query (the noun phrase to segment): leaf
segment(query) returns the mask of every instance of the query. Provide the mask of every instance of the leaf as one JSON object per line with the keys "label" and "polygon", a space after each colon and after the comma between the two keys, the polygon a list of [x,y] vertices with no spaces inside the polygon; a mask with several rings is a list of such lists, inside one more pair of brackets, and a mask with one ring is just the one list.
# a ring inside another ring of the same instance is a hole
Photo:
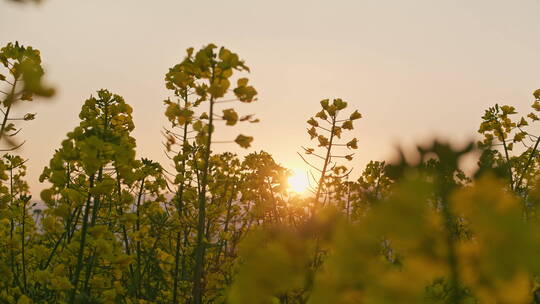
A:
{"label": "leaf", "polygon": [[330,105],[332,106],[328,106],[326,110],[327,110],[328,114],[332,117],[335,117],[337,113],[337,109],[335,105]]}
{"label": "leaf", "polygon": [[318,112],[315,116],[323,120],[326,120],[328,118],[324,110],[323,110],[319,112]]}
{"label": "leaf", "polygon": [[236,124],[238,120],[239,117],[235,110],[231,108],[232,109],[227,109],[223,110],[223,116],[222,118],[226,121],[226,125],[232,126]]}
{"label": "leaf", "polygon": [[515,142],[519,142],[523,141],[523,140],[527,134],[528,133],[522,132],[518,132],[520,133],[515,134],[513,141]]}
{"label": "leaf", "polygon": [[517,125],[519,127],[527,126],[528,124],[528,122],[522,117],[520,121]]}
{"label": "leaf", "polygon": [[323,109],[326,110],[327,110],[327,109],[329,106],[329,99],[324,99],[320,101],[320,103]]}
{"label": "leaf", "polygon": [[342,124],[342,128],[348,130],[353,130],[353,127],[352,120],[348,120],[346,121]]}
{"label": "leaf", "polygon": [[324,147],[329,145],[329,141],[328,138],[325,137],[321,135],[318,136],[319,146]]}
{"label": "leaf", "polygon": [[334,127],[334,133],[337,138],[341,138],[342,130],[342,128],[340,127],[336,127],[338,126]]}
{"label": "leaf", "polygon": [[34,120],[36,115],[35,113],[28,113],[26,114],[25,114],[23,118],[25,121]]}
{"label": "leaf", "polygon": [[[500,108],[504,115],[514,114],[516,113],[515,108],[512,106],[504,105],[500,107]],[[533,106],[534,108],[534,105]]]}
{"label": "leaf", "polygon": [[203,126],[201,121],[199,120],[200,121],[196,121],[193,125],[193,129],[198,132],[200,132],[201,131]]}
{"label": "leaf", "polygon": [[319,125],[317,121],[313,118],[311,118],[306,122],[310,125],[314,127],[318,127]]}
{"label": "leaf", "polygon": [[240,86],[246,86],[248,83],[248,79],[246,78],[241,78],[237,80],[237,85]]}
{"label": "leaf", "polygon": [[4,130],[4,132],[7,132],[15,130],[15,125],[12,123],[8,123]]}
{"label": "leaf", "polygon": [[218,78],[213,80],[213,81],[208,89],[208,91],[214,98],[218,98],[223,97],[229,88],[230,87],[230,83],[228,79],[224,78]]}
{"label": "leaf", "polygon": [[312,129],[308,129],[308,134],[310,135],[310,139],[312,139],[318,136],[317,132],[315,128],[315,127],[310,128]]}
{"label": "leaf", "polygon": [[237,98],[242,102],[250,103],[251,102],[256,100],[255,97],[257,93],[256,89],[252,86],[248,86],[248,79],[246,78],[240,78],[237,82],[237,87],[233,91]]}
{"label": "leaf", "polygon": [[532,105],[532,109],[533,107],[536,111],[540,111],[540,103],[537,99]]}
{"label": "leaf", "polygon": [[354,138],[346,144],[347,147],[351,149],[356,149],[358,148],[357,143],[358,145],[358,141],[357,138]]}
{"label": "leaf", "polygon": [[26,92],[30,92],[40,96],[49,97],[53,96],[55,92],[53,88],[45,86],[42,81],[43,71],[39,63],[32,60],[24,60],[20,66],[24,83],[24,89]]}
{"label": "leaf", "polygon": [[347,102],[344,101],[340,98],[336,98],[338,99],[334,99],[333,105],[335,106],[337,110],[342,110],[346,108],[347,106]]}
{"label": "leaf", "polygon": [[533,95],[536,99],[540,99],[540,89],[536,90],[533,94]]}
{"label": "leaf", "polygon": [[357,111],[359,110],[355,110],[350,116],[350,120],[354,120],[362,118],[362,115]]}
{"label": "leaf", "polygon": [[245,136],[241,134],[237,136],[237,137],[235,140],[236,143],[243,148],[249,148],[253,139],[253,137],[249,136]]}
{"label": "leaf", "polygon": [[540,120],[537,115],[531,112],[532,113],[530,113],[526,116],[528,117],[534,121]]}

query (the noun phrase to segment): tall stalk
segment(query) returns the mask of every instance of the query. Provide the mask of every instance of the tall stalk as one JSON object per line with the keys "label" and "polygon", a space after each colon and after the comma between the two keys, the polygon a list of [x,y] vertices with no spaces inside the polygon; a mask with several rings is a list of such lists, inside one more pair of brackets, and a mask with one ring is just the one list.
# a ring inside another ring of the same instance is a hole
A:
{"label": "tall stalk", "polygon": [[202,278],[204,267],[204,261],[205,245],[204,241],[206,217],[206,189],[208,182],[208,173],[210,167],[209,163],[211,150],[211,142],[214,125],[213,124],[214,98],[212,95],[209,101],[209,110],[208,133],[205,145],[203,160],[202,177],[200,184],[201,189],[198,196],[198,222],[196,228],[197,231],[195,253],[195,261],[193,283],[193,296],[194,304],[202,304]]}
{"label": "tall stalk", "polygon": [[[178,174],[181,175],[180,182],[176,195],[177,200],[176,205],[178,219],[181,220],[183,215],[184,203],[184,190],[186,183],[185,179],[186,177],[186,167],[188,152],[188,128],[191,122],[187,118],[183,125],[182,144],[181,150],[182,158]],[[177,303],[178,299],[178,285],[180,277],[179,275],[180,257],[180,250],[182,241],[181,236],[182,229],[179,227],[177,232],[174,261],[173,288],[173,303]],[[187,89],[181,94],[184,101],[184,108],[188,109],[189,107]]]}
{"label": "tall stalk", "polygon": [[74,304],[76,300],[76,296],[78,288],[79,280],[83,265],[84,250],[86,245],[86,241],[88,228],[88,222],[90,214],[92,196],[91,191],[94,187],[94,180],[95,176],[94,174],[90,176],[89,183],[89,191],[86,202],[83,217],[81,231],[80,242],[79,249],[77,253],[77,263],[71,281],[72,286],[71,292],[69,298],[69,303]]}

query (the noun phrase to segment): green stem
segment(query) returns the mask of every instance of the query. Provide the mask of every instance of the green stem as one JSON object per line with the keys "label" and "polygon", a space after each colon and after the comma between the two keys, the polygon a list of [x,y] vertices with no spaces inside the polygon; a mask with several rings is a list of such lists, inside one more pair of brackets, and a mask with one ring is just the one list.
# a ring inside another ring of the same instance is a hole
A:
{"label": "green stem", "polygon": [[27,281],[26,268],[25,247],[25,234],[26,206],[27,201],[24,198],[22,201],[23,206],[22,215],[22,221],[21,242],[21,255],[22,263],[23,281],[24,291],[26,294],[27,290]]}
{"label": "green stem", "polygon": [[[141,273],[141,243],[139,240],[136,242],[137,266],[137,294],[141,296],[141,284],[142,280]],[[140,189],[138,195],[136,207],[136,213],[137,217],[136,224],[136,231],[139,232],[140,230],[140,208],[142,197],[143,191],[144,193],[144,188],[145,178],[143,178],[141,182]]]}
{"label": "green stem", "polygon": [[[11,92],[6,99],[4,103],[5,105],[6,101],[8,105],[3,119],[2,124],[0,127],[0,142],[3,137],[5,128],[6,127],[10,111],[14,101],[13,98],[14,98],[15,90],[18,79],[16,78],[15,77],[12,87]],[[7,99],[13,99],[11,100],[7,101],[9,100]]]}
{"label": "green stem", "polygon": [[323,168],[321,171],[321,175],[319,181],[315,198],[315,205],[313,206],[312,217],[314,216],[316,212],[316,208],[318,207],[319,200],[325,177],[326,177],[326,173],[331,156],[331,152],[334,136],[336,123],[336,119],[337,113],[332,118],[332,127],[331,129],[329,142],[326,155],[325,158]]}
{"label": "green stem", "polygon": [[198,213],[197,235],[195,253],[195,265],[193,281],[193,304],[202,304],[202,279],[204,268],[204,262],[205,244],[203,239],[205,235],[206,211],[206,189],[208,181],[209,169],[209,162],[211,150],[211,141],[213,130],[213,120],[214,98],[212,95],[209,101],[210,103],[208,133],[204,154],[204,161],[201,184],[201,188],[198,199]]}
{"label": "green stem", "polygon": [[[183,210],[183,198],[185,182],[184,179],[185,177],[186,161],[188,153],[187,149],[188,141],[187,139],[189,122],[187,120],[184,124],[183,136],[182,147],[182,160],[179,174],[183,175],[181,181],[177,194],[177,211],[180,222]],[[177,303],[178,293],[179,272],[181,239],[181,229],[179,229],[177,233],[176,239],[175,258],[174,275],[173,282],[173,303]],[[187,92],[184,92],[183,97],[186,109],[188,105],[187,98]]]}
{"label": "green stem", "polygon": [[513,188],[517,191],[520,189],[521,185],[522,182],[525,175],[528,170],[528,169],[531,164],[540,142],[540,136],[535,143],[535,144],[528,159],[527,160],[525,167],[515,187]]}
{"label": "green stem", "polygon": [[81,232],[81,236],[80,243],[75,271],[71,280],[72,287],[69,300],[69,304],[73,304],[75,303],[79,280],[83,265],[84,250],[86,245],[86,241],[88,226],[88,222],[91,205],[92,196],[91,191],[94,186],[94,175],[92,175],[89,180],[89,191],[84,212],[83,217]]}

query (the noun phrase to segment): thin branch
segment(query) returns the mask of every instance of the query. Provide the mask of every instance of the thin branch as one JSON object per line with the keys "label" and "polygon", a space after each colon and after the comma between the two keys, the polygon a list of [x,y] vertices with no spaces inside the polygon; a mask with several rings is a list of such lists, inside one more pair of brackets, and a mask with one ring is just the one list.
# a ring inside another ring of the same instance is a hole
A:
{"label": "thin branch", "polygon": [[227,103],[232,102],[239,101],[239,99],[227,99],[229,100],[214,101],[215,104]]}
{"label": "thin branch", "polygon": [[347,158],[347,156],[352,156],[350,157],[354,156],[354,152],[353,154],[343,156],[331,155],[331,158]]}
{"label": "thin branch", "polygon": [[323,160],[325,159],[325,158],[315,153],[311,152],[308,153],[308,149],[302,146],[301,149],[302,147],[305,151],[307,155],[313,155]]}
{"label": "thin branch", "polygon": [[19,128],[18,130],[13,133],[8,135],[8,136],[12,137],[18,134],[22,129],[23,128]]}
{"label": "thin branch", "polygon": [[16,146],[9,149],[0,149],[0,152],[8,152],[13,151],[17,149],[26,143],[26,141],[23,141],[22,143]]}
{"label": "thin branch", "polygon": [[301,154],[297,152],[297,153],[304,162],[313,168],[322,173],[322,170],[319,169],[307,161]]}
{"label": "thin branch", "polygon": [[524,169],[514,189],[517,190],[519,190],[519,188],[528,169],[537,150],[538,146],[540,142],[540,137],[536,142],[534,147],[527,161]]}
{"label": "thin branch", "polygon": [[319,128],[329,132],[330,132],[332,131],[321,126],[317,126],[317,128]]}

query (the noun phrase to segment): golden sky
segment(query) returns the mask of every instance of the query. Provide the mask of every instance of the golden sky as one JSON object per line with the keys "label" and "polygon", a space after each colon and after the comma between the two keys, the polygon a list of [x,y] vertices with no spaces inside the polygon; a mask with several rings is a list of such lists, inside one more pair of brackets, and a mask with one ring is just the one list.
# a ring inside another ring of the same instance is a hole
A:
{"label": "golden sky", "polygon": [[[355,123],[354,135],[359,138],[359,149],[352,165],[358,171],[370,160],[383,160],[392,157],[398,144],[407,146],[439,136],[458,142],[474,138],[483,110],[496,102],[513,104],[524,112],[532,100],[532,92],[540,86],[540,1],[460,0],[437,0],[274,1],[86,0],[45,0],[42,5],[15,5],[2,0],[0,4],[0,45],[15,40],[40,49],[50,83],[59,91],[54,99],[24,108],[38,113],[36,121],[25,123],[19,137],[28,141],[20,152],[29,159],[29,179],[35,196],[43,188],[36,179],[67,132],[77,125],[80,106],[96,89],[105,88],[123,96],[133,106],[139,157],[148,157],[168,165],[162,150],[160,131],[166,124],[162,100],[169,96],[162,80],[169,67],[180,61],[190,45],[198,48],[210,42],[226,46],[241,56],[252,69],[250,79],[259,92],[259,101],[238,107],[243,114],[255,113],[261,120],[260,124],[228,128],[218,134],[218,140],[230,140],[240,133],[256,136],[253,146],[249,151],[266,150],[284,165],[291,168],[302,167],[302,162],[296,154],[309,138],[305,132],[307,119],[319,109],[319,101],[324,98],[340,97],[348,101],[351,109],[358,109],[365,117]],[[217,148],[246,153],[232,145],[221,145]]]}

